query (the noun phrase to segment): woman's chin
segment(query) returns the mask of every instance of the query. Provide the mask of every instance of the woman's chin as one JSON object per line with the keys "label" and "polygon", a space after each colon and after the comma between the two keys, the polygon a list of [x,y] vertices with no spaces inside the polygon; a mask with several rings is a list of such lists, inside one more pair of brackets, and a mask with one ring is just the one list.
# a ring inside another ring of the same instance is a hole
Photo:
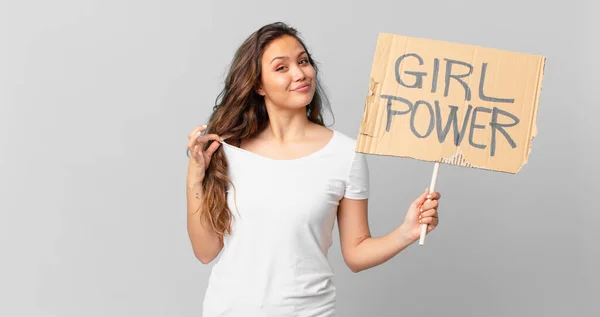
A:
{"label": "woman's chin", "polygon": [[302,108],[310,104],[313,98],[313,94],[309,95],[308,94],[305,96],[293,98],[294,99],[290,101],[289,105],[293,107],[294,108]]}
{"label": "woman's chin", "polygon": [[290,98],[284,101],[274,103],[275,105],[279,104],[279,107],[288,110],[293,110],[295,109],[300,110],[304,110],[304,108],[312,102],[313,95],[306,95],[304,96],[296,96],[292,98]]}

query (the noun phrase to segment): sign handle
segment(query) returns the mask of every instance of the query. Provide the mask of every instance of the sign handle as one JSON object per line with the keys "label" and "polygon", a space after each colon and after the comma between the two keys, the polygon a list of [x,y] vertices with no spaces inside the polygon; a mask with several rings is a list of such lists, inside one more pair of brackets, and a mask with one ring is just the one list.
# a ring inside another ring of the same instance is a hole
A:
{"label": "sign handle", "polygon": [[[439,162],[436,162],[434,166],[431,182],[429,189],[429,193],[434,192],[439,168]],[[428,224],[422,224],[421,229],[421,233],[419,243],[419,245],[424,245],[425,240],[425,236],[427,231]],[[430,199],[426,200],[429,201],[429,200]]]}

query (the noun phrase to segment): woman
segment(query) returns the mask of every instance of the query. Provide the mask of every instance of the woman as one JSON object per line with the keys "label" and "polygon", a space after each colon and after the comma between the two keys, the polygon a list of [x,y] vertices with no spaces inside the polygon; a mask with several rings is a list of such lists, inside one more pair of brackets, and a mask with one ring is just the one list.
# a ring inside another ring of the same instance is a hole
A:
{"label": "woman", "polygon": [[428,224],[428,233],[438,225],[437,212],[439,193],[424,191],[410,206],[402,224],[386,236],[375,238],[371,237],[367,219],[369,188],[368,166],[364,155],[355,152],[355,140],[337,131],[324,127],[322,116],[326,101],[319,83],[315,62],[295,30],[280,22],[264,26],[250,36],[236,52],[221,97],[207,125],[194,128],[189,135],[188,149],[190,158],[187,178],[188,231],[195,256],[205,265],[221,255],[210,276],[203,307],[203,317],[232,316],[335,316],[335,287],[332,283],[333,272],[327,258],[327,252],[332,242],[332,230],[337,217],[342,251],[345,262],[354,273],[382,264],[419,239],[421,224]]}

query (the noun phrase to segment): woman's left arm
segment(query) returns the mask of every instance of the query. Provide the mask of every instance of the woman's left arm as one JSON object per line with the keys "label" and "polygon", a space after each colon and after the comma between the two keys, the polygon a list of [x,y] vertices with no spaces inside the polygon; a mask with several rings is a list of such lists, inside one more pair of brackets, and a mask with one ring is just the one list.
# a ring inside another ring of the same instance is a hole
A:
{"label": "woman's left arm", "polygon": [[338,209],[338,225],[342,252],[345,262],[353,273],[359,272],[380,265],[393,257],[420,238],[421,224],[428,224],[427,233],[431,232],[438,224],[438,216],[437,211],[440,194],[436,192],[431,193],[427,190],[410,205],[405,217],[404,222],[393,231],[382,237],[372,238],[368,224],[368,199],[357,200],[345,198],[341,200]]}

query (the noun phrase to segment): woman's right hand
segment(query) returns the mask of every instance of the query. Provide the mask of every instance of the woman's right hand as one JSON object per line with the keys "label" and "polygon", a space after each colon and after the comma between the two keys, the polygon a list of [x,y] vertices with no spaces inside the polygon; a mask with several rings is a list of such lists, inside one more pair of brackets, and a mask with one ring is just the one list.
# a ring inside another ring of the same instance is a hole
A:
{"label": "woman's right hand", "polygon": [[[188,168],[188,182],[195,183],[193,184],[201,183],[205,176],[205,172],[209,165],[213,154],[218,148],[223,140],[221,137],[215,134],[206,134],[201,136],[202,132],[207,128],[205,125],[194,128],[188,136],[189,140],[188,145],[190,160]],[[207,150],[203,150],[206,143],[211,140],[214,141]]]}

